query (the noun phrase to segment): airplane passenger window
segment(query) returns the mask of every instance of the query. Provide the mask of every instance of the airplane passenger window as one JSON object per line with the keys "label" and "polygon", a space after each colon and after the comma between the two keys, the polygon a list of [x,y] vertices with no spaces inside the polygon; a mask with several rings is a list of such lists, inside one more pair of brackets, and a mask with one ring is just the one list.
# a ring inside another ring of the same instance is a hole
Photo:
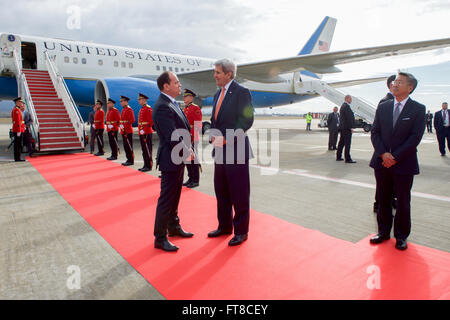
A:
{"label": "airplane passenger window", "polygon": [[179,72],[179,71],[178,67],[175,67],[175,72]]}
{"label": "airplane passenger window", "polygon": [[158,66],[160,65],[156,66],[156,70],[159,71],[160,71],[160,66]]}
{"label": "airplane passenger window", "polygon": [[124,68],[126,68],[126,62],[121,61],[123,62],[121,62],[121,67]]}
{"label": "airplane passenger window", "polygon": [[173,71],[172,67],[169,67],[169,70],[172,71]]}
{"label": "airplane passenger window", "polygon": [[119,65],[118,61],[114,61],[114,67],[118,67]]}
{"label": "airplane passenger window", "polygon": [[76,57],[73,58],[73,63],[77,64],[78,62],[78,58]]}
{"label": "airplane passenger window", "polygon": [[99,59],[98,61],[98,65],[102,66],[103,64],[103,60]]}
{"label": "airplane passenger window", "polygon": [[184,68],[181,68],[181,72],[184,72]]}
{"label": "airplane passenger window", "polygon": [[164,65],[163,67],[163,71],[166,71],[167,69]]}
{"label": "airplane passenger window", "polygon": [[86,58],[82,58],[82,64],[86,64],[87,62]]}
{"label": "airplane passenger window", "polygon": [[129,68],[132,69],[133,67],[133,63],[130,62],[129,64]]}
{"label": "airplane passenger window", "polygon": [[64,57],[64,61],[65,63],[69,63],[70,61],[69,57],[65,56],[67,57]]}

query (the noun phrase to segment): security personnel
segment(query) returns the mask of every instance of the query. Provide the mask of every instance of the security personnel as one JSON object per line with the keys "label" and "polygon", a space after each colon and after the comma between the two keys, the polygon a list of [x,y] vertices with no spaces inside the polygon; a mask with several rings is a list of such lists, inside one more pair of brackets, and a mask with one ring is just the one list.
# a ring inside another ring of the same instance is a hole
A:
{"label": "security personnel", "polygon": [[118,132],[121,119],[120,112],[115,106],[116,101],[110,98],[109,97],[107,104],[108,111],[107,112],[106,119],[107,129],[110,147],[111,147],[112,153],[111,157],[107,158],[107,160],[117,160],[119,147],[118,144]]}
{"label": "security personnel", "polygon": [[144,166],[138,170],[142,172],[151,171],[153,163],[152,156],[152,135],[153,131],[152,126],[153,126],[152,113],[152,108],[147,104],[148,98],[145,94],[139,93],[138,101],[141,107],[138,117],[138,129],[140,141],[144,163]]}
{"label": "security personnel", "polygon": [[135,120],[133,109],[129,105],[129,100],[131,99],[125,96],[121,96],[120,102],[123,109],[121,115],[120,127],[123,140],[123,144],[126,155],[127,161],[121,164],[125,166],[130,166],[134,164],[133,139],[133,130],[132,125]]}
{"label": "security personnel", "polygon": [[[189,122],[191,130],[191,142],[194,149],[197,154],[198,150],[198,145],[200,138],[199,133],[202,127],[202,113],[201,108],[197,105],[193,103],[196,94],[192,91],[188,89],[184,89],[184,101],[185,105],[184,112]],[[190,164],[186,164],[188,175],[188,180],[183,185],[189,188],[193,188],[199,186],[199,182],[200,174],[198,159],[193,159]]]}
{"label": "security personnel", "polygon": [[96,134],[98,145],[98,149],[99,151],[94,155],[99,156],[104,155],[104,142],[103,135],[105,127],[105,113],[102,107],[103,106],[103,102],[97,99],[96,103],[95,108],[96,106],[96,112],[94,116],[94,124],[93,126],[96,132]]}
{"label": "security personnel", "polygon": [[24,102],[21,97],[19,97],[14,99],[15,105],[11,112],[12,124],[12,130],[14,138],[14,160],[17,162],[22,162],[26,160],[22,160],[20,155],[22,147],[22,135],[25,131],[25,126],[22,112],[20,109]]}

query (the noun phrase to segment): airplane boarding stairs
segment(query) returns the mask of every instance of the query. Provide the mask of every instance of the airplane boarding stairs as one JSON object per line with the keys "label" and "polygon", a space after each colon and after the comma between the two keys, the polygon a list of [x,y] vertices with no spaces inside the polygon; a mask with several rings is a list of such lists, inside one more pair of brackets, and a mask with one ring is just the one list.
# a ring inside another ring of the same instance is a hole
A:
{"label": "airplane boarding stairs", "polygon": [[34,122],[31,129],[37,151],[43,152],[73,150],[81,150],[85,148],[85,135],[83,121],[62,77],[58,73],[54,64],[46,53],[46,59],[48,70],[40,70],[22,69],[16,64],[19,70],[17,78],[19,86],[19,93],[26,102],[27,109],[32,115]]}
{"label": "airplane boarding stairs", "polygon": [[[302,90],[307,89],[310,93],[314,93],[322,96],[335,104],[339,106],[343,103],[346,94],[332,87],[323,81],[318,80],[316,81],[310,81],[310,88],[302,88]],[[352,96],[352,100],[351,107],[352,111],[358,116],[363,119],[368,123],[373,124],[374,119],[376,110],[375,106],[359,97]]]}

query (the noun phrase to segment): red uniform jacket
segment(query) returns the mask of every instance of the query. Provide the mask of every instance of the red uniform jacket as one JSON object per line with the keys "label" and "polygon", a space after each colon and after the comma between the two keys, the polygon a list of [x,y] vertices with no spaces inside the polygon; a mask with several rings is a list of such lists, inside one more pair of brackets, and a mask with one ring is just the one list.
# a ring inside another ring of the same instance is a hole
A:
{"label": "red uniform jacket", "polygon": [[105,127],[105,113],[103,109],[100,109],[96,111],[94,118],[95,129],[97,130],[100,129],[104,129]]}
{"label": "red uniform jacket", "polygon": [[23,115],[19,107],[15,106],[12,111],[11,113],[12,123],[13,124],[12,131],[16,133],[21,132],[25,132],[25,125],[23,119]]}
{"label": "red uniform jacket", "polygon": [[199,133],[202,129],[202,113],[200,107],[197,105],[192,103],[185,107],[184,111],[187,118],[191,127],[191,140],[192,142],[196,142],[200,140],[199,135]]}
{"label": "red uniform jacket", "polygon": [[[108,111],[106,116],[107,132],[114,131],[118,131],[119,129],[121,118],[119,110],[117,108],[113,107],[110,111]],[[112,126],[112,128],[109,127]]]}
{"label": "red uniform jacket", "polygon": [[153,132],[152,125],[153,127],[152,112],[152,108],[148,105],[144,105],[140,110],[138,120],[138,126],[139,134],[141,135],[152,134]]}
{"label": "red uniform jacket", "polygon": [[129,106],[123,108],[121,115],[121,135],[133,133],[133,130],[132,125],[135,121],[133,109]]}

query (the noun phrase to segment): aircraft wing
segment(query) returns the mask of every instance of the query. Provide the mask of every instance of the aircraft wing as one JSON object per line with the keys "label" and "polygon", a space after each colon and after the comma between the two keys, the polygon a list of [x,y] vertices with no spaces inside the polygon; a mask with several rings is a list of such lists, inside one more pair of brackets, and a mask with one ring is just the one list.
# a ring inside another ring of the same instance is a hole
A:
{"label": "aircraft wing", "polygon": [[[444,39],[432,40],[365,48],[323,53],[295,56],[286,58],[239,64],[237,66],[238,71],[237,78],[267,83],[274,82],[280,82],[278,75],[285,73],[303,70],[308,70],[312,72],[323,74],[340,72],[341,71],[336,65],[400,55],[448,47],[450,46],[450,37]],[[199,82],[214,81],[213,76],[213,68],[203,70],[178,74],[179,78]]]}
{"label": "aircraft wing", "polygon": [[334,88],[339,88],[353,86],[360,85],[377,82],[387,80],[388,76],[385,76],[381,77],[376,77],[360,79],[351,80],[337,81],[334,82],[328,81],[327,82],[328,85]]}

